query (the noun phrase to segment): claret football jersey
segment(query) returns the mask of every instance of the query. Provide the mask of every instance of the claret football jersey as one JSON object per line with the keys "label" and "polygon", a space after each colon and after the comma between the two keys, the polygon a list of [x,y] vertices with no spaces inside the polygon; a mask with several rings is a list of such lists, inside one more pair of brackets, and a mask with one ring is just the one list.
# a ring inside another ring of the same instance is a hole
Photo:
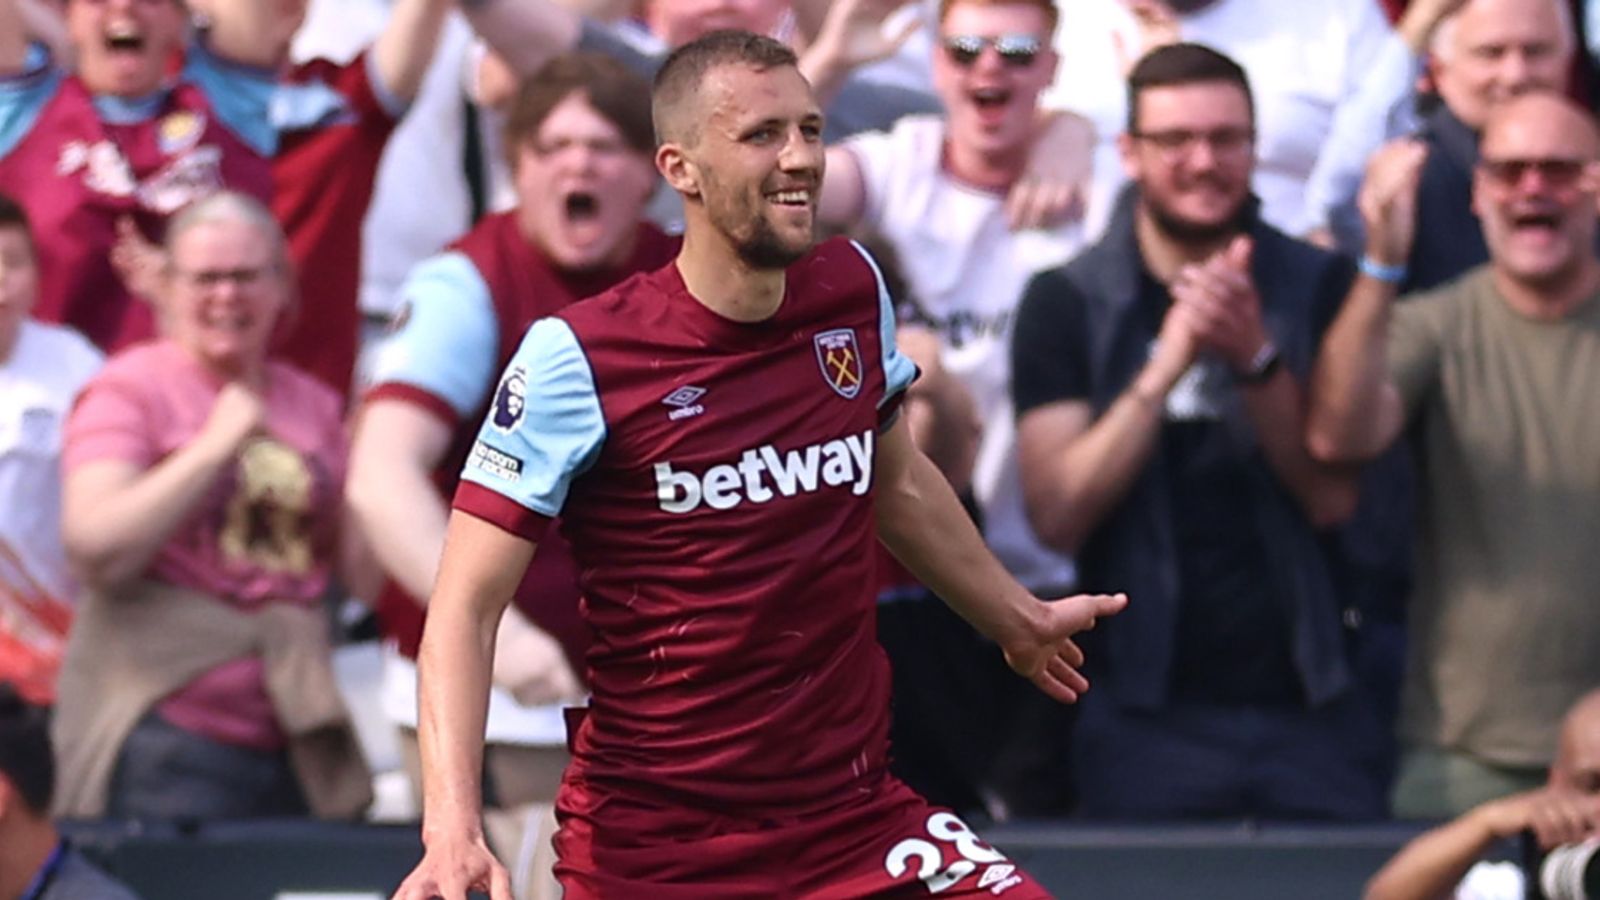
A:
{"label": "claret football jersey", "polygon": [[819,808],[880,785],[886,766],[889,672],[873,628],[873,462],[879,437],[916,370],[895,348],[892,308],[877,267],[860,247],[843,239],[825,242],[788,270],[784,300],[774,315],[759,323],[734,323],[691,297],[674,263],[533,324],[506,370],[464,472],[454,506],[537,542],[557,514],[580,569],[585,617],[596,633],[587,660],[594,699],[573,736],[574,778],[601,794],[724,812],[775,815]]}

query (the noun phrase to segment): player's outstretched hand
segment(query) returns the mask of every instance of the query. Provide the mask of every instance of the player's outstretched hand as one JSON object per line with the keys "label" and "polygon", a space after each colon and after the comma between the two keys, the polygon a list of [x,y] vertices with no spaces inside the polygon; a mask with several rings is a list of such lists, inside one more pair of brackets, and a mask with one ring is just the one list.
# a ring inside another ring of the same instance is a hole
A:
{"label": "player's outstretched hand", "polygon": [[513,900],[509,873],[493,856],[482,838],[472,839],[463,838],[430,845],[422,860],[396,891],[393,900],[467,900],[469,890],[488,894],[491,900]]}
{"label": "player's outstretched hand", "polygon": [[1077,595],[1041,603],[1042,611],[1033,635],[1011,646],[1003,646],[1006,660],[1013,670],[1027,678],[1048,695],[1061,702],[1073,703],[1089,688],[1088,681],[1079,670],[1084,661],[1084,654],[1071,639],[1073,635],[1093,628],[1097,620],[1117,613],[1126,606],[1128,599],[1124,594],[1109,595]]}

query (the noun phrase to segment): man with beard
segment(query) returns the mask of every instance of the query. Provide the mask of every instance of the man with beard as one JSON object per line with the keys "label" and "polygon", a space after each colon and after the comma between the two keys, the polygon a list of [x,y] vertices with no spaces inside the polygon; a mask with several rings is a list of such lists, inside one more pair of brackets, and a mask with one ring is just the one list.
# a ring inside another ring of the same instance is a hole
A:
{"label": "man with beard", "polygon": [[1395,814],[1420,818],[1451,817],[1488,800],[1542,785],[1557,744],[1557,724],[1565,710],[1600,679],[1600,632],[1591,603],[1597,571],[1593,537],[1600,529],[1600,393],[1594,390],[1600,351],[1600,263],[1595,257],[1600,138],[1591,116],[1557,94],[1535,93],[1502,102],[1489,114],[1473,179],[1472,206],[1482,225],[1492,261],[1443,287],[1396,304],[1398,275],[1417,235],[1423,155],[1414,148],[1402,166],[1375,162],[1360,199],[1369,237],[1362,272],[1326,338],[1315,379],[1307,441],[1317,458],[1349,462],[1372,457],[1407,433],[1419,463],[1418,570],[1407,617],[1411,633],[1399,728],[1404,751],[1394,794]]}
{"label": "man with beard", "polygon": [[1462,0],[1414,0],[1394,29],[1376,0],[1319,0],[1310,3],[1273,0],[1079,0],[1071,5],[1070,27],[1057,31],[1055,48],[1061,60],[1053,87],[1045,96],[1046,106],[1079,112],[1095,122],[1100,139],[1096,154],[1095,187],[1088,218],[1091,235],[1098,236],[1122,183],[1115,138],[1126,116],[1124,88],[1127,70],[1147,51],[1178,40],[1211,46],[1238,62],[1250,78],[1255,92],[1257,164],[1252,179],[1266,221],[1294,236],[1304,235],[1327,225],[1329,212],[1355,192],[1366,159],[1393,130],[1388,120],[1414,92],[1417,70],[1439,20]]}
{"label": "man with beard", "polygon": [[1382,729],[1352,687],[1336,577],[1341,561],[1326,549],[1323,533],[1351,516],[1358,492],[1350,472],[1312,461],[1302,444],[1303,389],[1320,332],[1350,282],[1350,266],[1263,223],[1250,192],[1255,117],[1245,73],[1231,60],[1201,45],[1174,44],[1149,53],[1130,73],[1128,129],[1118,142],[1130,181],[1104,238],[1067,266],[1036,276],[1024,295],[1014,333],[1013,378],[1022,483],[1039,537],[1077,558],[1083,587],[1127,584],[1138,603],[1095,634],[1090,675],[1100,687],[1080,708],[1073,748],[1082,812],[1097,819],[1271,818],[1364,819],[1383,814],[1382,788],[1372,756]]}
{"label": "man with beard", "polygon": [[[486,418],[506,428],[524,416],[525,385],[515,382],[497,396],[493,384],[531,322],[670,260],[679,243],[639,219],[656,182],[647,84],[608,57],[586,54],[557,57],[522,85],[509,110],[504,146],[520,200],[516,209],[488,217],[447,251],[419,265],[401,289],[406,307],[397,330],[379,350],[355,436],[347,495],[389,578],[377,608],[384,632],[399,654],[386,662],[386,711],[402,728],[402,746],[412,778],[417,776],[415,659],[423,628],[423,609],[444,543],[448,497],[453,493],[480,423]],[[518,897],[557,896],[550,878],[550,806],[566,759],[558,703],[581,700],[584,686],[578,673],[587,641],[579,615],[576,574],[564,542],[551,534],[500,627],[485,763],[488,837],[508,860],[518,860]]]}
{"label": "man with beard", "polygon": [[844,239],[815,246],[816,200],[823,172],[822,115],[790,49],[747,32],[717,32],[680,49],[663,65],[654,93],[657,168],[685,201],[687,232],[676,262],[534,324],[513,358],[499,391],[526,390],[522,416],[486,421],[458,491],[422,648],[421,706],[426,855],[396,897],[462,900],[470,887],[505,898],[505,875],[478,835],[479,758],[494,625],[555,514],[571,542],[595,639],[587,657],[593,705],[570,715],[573,758],[559,795],[558,874],[568,897],[876,896],[926,890],[952,897],[1048,895],[952,814],[931,807],[887,773],[889,670],[872,632],[874,548],[880,539],[919,577],[998,643],[1015,670],[1066,703],[1087,689],[1072,636],[1125,604],[1124,596],[1075,596],[1044,604],[1015,583],[987,550],[939,471],[916,450],[896,412],[916,369],[895,349],[893,313],[873,261]]}

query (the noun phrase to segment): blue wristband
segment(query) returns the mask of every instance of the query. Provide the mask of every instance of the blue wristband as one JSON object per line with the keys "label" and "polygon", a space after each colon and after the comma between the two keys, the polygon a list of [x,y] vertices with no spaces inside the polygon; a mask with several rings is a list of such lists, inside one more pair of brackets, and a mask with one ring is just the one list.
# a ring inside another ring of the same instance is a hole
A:
{"label": "blue wristband", "polygon": [[1369,256],[1363,254],[1358,263],[1358,268],[1361,273],[1381,282],[1392,285],[1397,285],[1403,282],[1408,276],[1408,268],[1405,264],[1391,265],[1382,264],[1374,260]]}

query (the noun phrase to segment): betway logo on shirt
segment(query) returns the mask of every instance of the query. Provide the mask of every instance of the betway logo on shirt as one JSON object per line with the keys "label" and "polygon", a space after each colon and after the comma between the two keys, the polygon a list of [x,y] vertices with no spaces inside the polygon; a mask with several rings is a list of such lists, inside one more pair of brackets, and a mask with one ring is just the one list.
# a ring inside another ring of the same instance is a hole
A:
{"label": "betway logo on shirt", "polygon": [[670,461],[654,464],[660,509],[673,514],[689,513],[703,505],[719,510],[731,509],[745,502],[763,504],[777,497],[792,497],[800,493],[813,493],[824,487],[849,487],[854,496],[864,496],[870,491],[875,433],[869,429],[862,433],[782,452],[770,444],[744,451],[735,463],[714,465],[700,475],[687,471],[675,471]]}

